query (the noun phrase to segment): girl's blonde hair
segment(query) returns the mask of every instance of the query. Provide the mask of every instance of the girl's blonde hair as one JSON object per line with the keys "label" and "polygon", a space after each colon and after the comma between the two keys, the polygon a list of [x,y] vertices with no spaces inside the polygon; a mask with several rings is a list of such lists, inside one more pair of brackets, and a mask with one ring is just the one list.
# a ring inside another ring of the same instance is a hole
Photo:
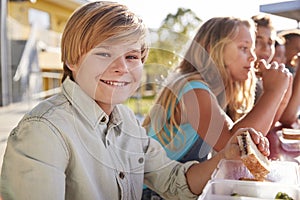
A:
{"label": "girl's blonde hair", "polygon": [[[173,74],[162,89],[155,103],[154,107],[164,108],[164,112],[154,112],[152,108],[149,115],[145,119],[143,124],[147,129],[151,125],[154,129],[161,143],[165,145],[173,140],[176,135],[173,131],[173,126],[180,130],[180,126],[175,119],[175,113],[178,112],[176,105],[179,92],[186,83],[192,80],[199,80],[203,82],[210,88],[217,98],[219,104],[229,115],[234,121],[238,119],[249,111],[253,106],[255,95],[254,95],[256,82],[254,72],[251,72],[250,78],[245,81],[233,81],[224,63],[224,52],[225,46],[232,42],[239,32],[240,25],[247,26],[250,30],[254,39],[255,37],[255,27],[251,20],[243,20],[238,18],[226,17],[216,17],[209,20],[201,26],[191,43],[182,61]],[[180,109],[182,114],[186,113],[183,100],[181,102],[183,106]],[[164,124],[170,132],[170,137],[163,130]],[[168,109],[170,113],[169,121],[166,118]]]}
{"label": "girl's blonde hair", "polygon": [[111,40],[118,42],[127,42],[129,41],[141,43],[142,58],[142,62],[145,62],[148,52],[148,46],[146,43],[146,36],[147,30],[142,20],[125,6],[115,2],[103,1],[96,2],[92,2],[84,5],[76,10],[69,19],[66,25],[62,36],[61,49],[62,58],[64,72],[62,82],[68,75],[73,81],[72,73],[67,65],[70,64],[77,64],[80,60],[80,58],[96,46],[105,41]]}

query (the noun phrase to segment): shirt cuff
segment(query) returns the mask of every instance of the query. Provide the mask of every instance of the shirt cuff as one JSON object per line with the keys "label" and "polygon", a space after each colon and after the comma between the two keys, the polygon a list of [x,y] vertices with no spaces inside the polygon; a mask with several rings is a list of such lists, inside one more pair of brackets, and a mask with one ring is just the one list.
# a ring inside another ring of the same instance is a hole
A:
{"label": "shirt cuff", "polygon": [[178,187],[180,191],[178,194],[178,199],[197,199],[198,197],[198,195],[196,195],[191,192],[187,183],[186,175],[185,175],[189,168],[193,165],[198,163],[200,162],[194,161],[190,161],[182,164],[180,169],[179,170],[178,176],[177,187]]}

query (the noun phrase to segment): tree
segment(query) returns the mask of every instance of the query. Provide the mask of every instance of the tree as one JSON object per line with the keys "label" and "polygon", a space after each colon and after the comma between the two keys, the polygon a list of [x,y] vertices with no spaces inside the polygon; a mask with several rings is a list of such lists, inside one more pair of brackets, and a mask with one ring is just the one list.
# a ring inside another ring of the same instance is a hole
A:
{"label": "tree", "polygon": [[186,48],[196,31],[202,21],[196,15],[191,9],[179,8],[175,14],[168,14],[163,21],[161,26],[156,30],[150,30],[150,38],[151,46],[148,58],[145,64],[145,70],[147,74],[146,83],[149,84],[156,84],[157,80],[163,79],[163,77],[167,76],[169,70],[174,67],[178,65],[184,53]]}

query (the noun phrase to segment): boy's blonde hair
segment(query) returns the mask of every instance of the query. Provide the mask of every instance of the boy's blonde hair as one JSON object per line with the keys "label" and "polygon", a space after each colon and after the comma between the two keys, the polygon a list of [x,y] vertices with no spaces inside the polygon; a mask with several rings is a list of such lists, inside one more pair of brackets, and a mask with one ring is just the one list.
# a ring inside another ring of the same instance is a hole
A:
{"label": "boy's blonde hair", "polygon": [[80,58],[96,46],[105,41],[127,42],[129,41],[141,43],[142,58],[142,62],[145,62],[148,52],[148,46],[146,43],[146,36],[147,30],[142,20],[125,6],[116,2],[102,1],[92,2],[84,5],[76,10],[69,19],[65,27],[62,37],[61,50],[64,73],[63,75],[62,82],[68,75],[73,81],[72,73],[67,65],[70,64],[78,64]]}

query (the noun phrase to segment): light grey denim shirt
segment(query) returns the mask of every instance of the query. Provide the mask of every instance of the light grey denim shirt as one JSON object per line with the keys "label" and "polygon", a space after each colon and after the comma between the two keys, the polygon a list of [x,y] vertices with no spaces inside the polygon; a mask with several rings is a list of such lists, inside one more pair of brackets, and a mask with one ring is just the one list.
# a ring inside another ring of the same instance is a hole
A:
{"label": "light grey denim shirt", "polygon": [[108,200],[123,199],[130,200],[141,199],[143,183],[168,199],[194,199],[198,197],[193,195],[188,188],[185,177],[185,172],[194,162],[182,164],[167,158],[166,154],[160,144],[147,136],[145,131],[138,123],[133,112],[123,105],[117,105],[109,117],[91,98],[84,93],[76,83],[67,78],[62,85],[62,92],[40,103],[33,110],[26,114],[9,136],[1,173],[1,191],[3,199],[26,200]]}

